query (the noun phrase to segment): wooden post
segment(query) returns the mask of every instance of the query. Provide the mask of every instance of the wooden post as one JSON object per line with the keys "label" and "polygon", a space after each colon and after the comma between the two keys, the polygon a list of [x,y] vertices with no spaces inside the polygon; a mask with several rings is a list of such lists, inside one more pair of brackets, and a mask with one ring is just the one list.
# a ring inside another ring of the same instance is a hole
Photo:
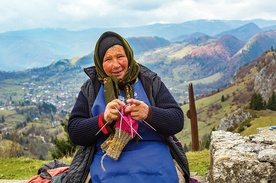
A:
{"label": "wooden post", "polygon": [[190,83],[189,86],[188,90],[189,96],[189,110],[187,112],[187,116],[190,120],[191,124],[191,128],[192,144],[192,151],[199,151],[199,147],[198,132],[197,118],[197,114],[195,104],[193,88],[192,83]]}

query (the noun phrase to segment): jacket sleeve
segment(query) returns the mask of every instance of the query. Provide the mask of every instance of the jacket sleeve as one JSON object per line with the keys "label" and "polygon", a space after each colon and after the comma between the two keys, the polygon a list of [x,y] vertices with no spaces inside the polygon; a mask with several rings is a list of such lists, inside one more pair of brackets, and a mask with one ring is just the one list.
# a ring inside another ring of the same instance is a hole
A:
{"label": "jacket sleeve", "polygon": [[184,123],[184,115],[182,110],[177,103],[163,82],[161,82],[161,85],[156,97],[155,98],[155,106],[151,106],[152,114],[151,119],[152,120],[148,122],[160,133],[166,136],[170,136],[175,134],[179,132],[183,129]]}
{"label": "jacket sleeve", "polygon": [[88,146],[93,144],[96,142],[97,138],[96,134],[100,129],[98,125],[98,118],[99,116],[90,117],[90,113],[89,111],[90,107],[88,106],[88,102],[84,96],[82,92],[80,92],[73,108],[71,112],[70,117],[68,123],[68,133],[70,138],[73,143],[79,145],[84,146]]}

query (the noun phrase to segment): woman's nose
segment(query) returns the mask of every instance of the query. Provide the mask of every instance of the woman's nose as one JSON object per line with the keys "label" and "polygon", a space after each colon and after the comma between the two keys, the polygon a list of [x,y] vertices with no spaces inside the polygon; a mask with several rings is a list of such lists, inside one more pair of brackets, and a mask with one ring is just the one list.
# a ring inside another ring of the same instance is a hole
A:
{"label": "woman's nose", "polygon": [[114,59],[113,66],[116,67],[120,67],[120,64],[118,60],[116,59]]}

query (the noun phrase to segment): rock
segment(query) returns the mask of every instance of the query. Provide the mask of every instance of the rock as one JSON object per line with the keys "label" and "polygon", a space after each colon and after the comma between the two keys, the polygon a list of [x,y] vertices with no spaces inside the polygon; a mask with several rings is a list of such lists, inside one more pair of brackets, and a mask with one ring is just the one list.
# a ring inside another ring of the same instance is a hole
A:
{"label": "rock", "polygon": [[220,126],[219,124],[218,130],[225,130],[225,131],[229,128],[237,126],[242,122],[246,120],[251,117],[252,117],[250,113],[246,111],[244,111],[240,109],[238,109],[238,110],[232,113],[221,119]]}
{"label": "rock", "polygon": [[276,162],[275,164],[276,156],[276,130],[272,131],[267,129],[257,130],[261,133],[244,137],[237,133],[228,132],[220,130],[218,131],[213,131],[211,136],[210,153],[211,159],[210,163],[210,167],[207,179],[207,182],[214,183],[232,183],[240,182],[244,183],[261,182],[265,183],[266,182],[276,182]]}
{"label": "rock", "polygon": [[265,101],[268,101],[269,97],[273,94],[271,93],[276,90],[276,76],[275,72],[276,62],[274,58],[272,61],[263,68],[260,71],[256,76],[254,82],[254,91],[260,93]]}

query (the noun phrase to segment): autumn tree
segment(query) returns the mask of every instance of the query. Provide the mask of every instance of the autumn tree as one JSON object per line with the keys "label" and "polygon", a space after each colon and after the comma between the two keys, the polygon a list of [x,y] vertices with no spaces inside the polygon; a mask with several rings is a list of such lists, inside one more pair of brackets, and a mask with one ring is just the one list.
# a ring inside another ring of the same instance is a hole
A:
{"label": "autumn tree", "polygon": [[11,139],[12,141],[8,150],[8,157],[11,158],[15,157],[19,157],[20,149],[20,144],[19,146],[18,141],[19,137],[16,130],[14,130],[12,134],[12,138]]}

